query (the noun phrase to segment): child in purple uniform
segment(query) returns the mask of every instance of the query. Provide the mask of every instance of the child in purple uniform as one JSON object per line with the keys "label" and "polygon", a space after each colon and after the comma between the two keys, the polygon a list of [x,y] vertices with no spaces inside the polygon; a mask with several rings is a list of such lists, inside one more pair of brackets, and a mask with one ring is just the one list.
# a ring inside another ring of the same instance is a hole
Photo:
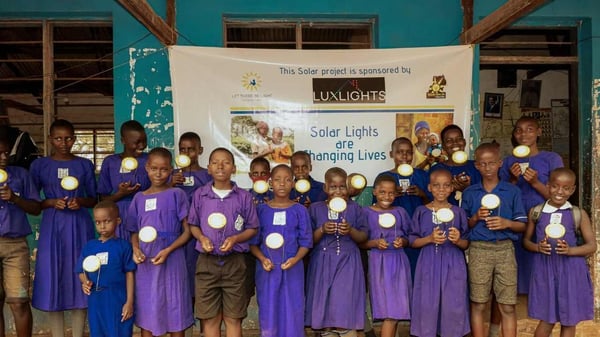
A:
{"label": "child in purple uniform", "polygon": [[324,201],[312,203],[309,209],[313,231],[314,248],[310,256],[307,283],[307,302],[305,312],[305,325],[310,326],[316,330],[323,330],[321,336],[339,336],[352,337],[356,336],[356,330],[363,329],[364,321],[366,289],[358,245],[368,239],[367,227],[361,207],[353,201],[348,200],[347,181],[347,174],[343,169],[335,167],[329,169],[325,174],[325,183],[324,190],[331,199],[337,197],[347,200],[347,208],[341,213],[328,209],[328,201]]}
{"label": "child in purple uniform", "polygon": [[[151,185],[144,167],[147,160],[147,155],[143,152],[147,145],[147,137],[143,126],[138,122],[134,120],[123,122],[120,129],[121,141],[123,145],[123,152],[119,154],[114,154],[107,157],[103,160],[98,181],[98,193],[102,200],[110,200],[116,202],[119,208],[119,213],[125,215],[127,214],[129,206],[133,197],[137,192],[145,190]],[[128,157],[135,158],[138,163],[137,168],[133,170],[128,170],[121,166],[122,160]],[[129,240],[130,234],[127,230],[126,226],[117,226],[116,236]]]}
{"label": "child in purple uniform", "polygon": [[[270,177],[270,163],[266,158],[262,157],[256,157],[251,161],[250,166],[249,178],[253,184],[259,181],[263,181],[267,182]],[[256,205],[268,202],[269,200],[273,198],[273,193],[270,189],[263,193],[259,193],[255,191],[252,187],[249,191],[253,196],[253,200]]]}
{"label": "child in purple uniform", "polygon": [[[561,328],[560,337],[575,337],[577,323],[584,320],[590,320],[594,318],[593,301],[593,293],[590,274],[586,262],[585,257],[595,252],[597,247],[589,217],[585,211],[581,209],[581,217],[579,226],[584,242],[582,246],[577,246],[576,239],[577,226],[573,214],[572,206],[567,199],[574,193],[576,177],[573,171],[565,168],[559,168],[552,171],[547,185],[550,196],[543,207],[537,223],[532,219],[531,212],[523,241],[525,248],[534,253],[529,294],[528,315],[533,318],[540,320],[535,332],[536,337],[549,337],[555,324],[560,322]],[[545,230],[548,224],[561,223],[566,230],[564,236],[558,240],[547,237]]]}
{"label": "child in purple uniform", "polygon": [[221,324],[224,320],[228,337],[242,337],[241,321],[247,315],[248,297],[245,281],[247,269],[244,254],[249,251],[248,240],[257,234],[258,220],[250,193],[240,188],[231,180],[231,176],[236,170],[233,154],[225,148],[216,148],[209,156],[208,170],[214,181],[198,189],[194,195],[189,215],[192,234],[198,241],[195,248],[201,252],[196,267],[196,314],[201,320],[205,337],[220,337]]}
{"label": "child in purple uniform", "polygon": [[[49,139],[54,152],[51,156],[37,159],[31,165],[30,172],[37,190],[43,193],[45,198],[42,202],[42,216],[35,269],[32,304],[37,309],[49,312],[50,326],[53,337],[64,336],[64,311],[72,310],[73,337],[81,337],[83,333],[87,304],[87,297],[80,291],[78,275],[74,273],[78,258],[84,245],[94,237],[94,228],[91,216],[86,208],[92,208],[96,203],[96,183],[93,164],[90,160],[72,155],[71,149],[76,139],[74,127],[70,122],[60,119],[51,123]],[[61,186],[62,177],[75,177],[78,183],[74,190],[67,190]]]}
{"label": "child in purple uniform", "polygon": [[[0,302],[0,318],[3,319],[4,300],[6,295],[6,301],[9,305],[15,321],[15,329],[18,337],[32,336],[32,315],[29,301],[30,269],[30,263],[29,250],[26,237],[32,232],[26,214],[40,215],[41,210],[40,199],[29,173],[23,168],[16,166],[8,166],[10,150],[8,139],[0,139],[0,169],[4,169],[8,176],[6,181],[0,184],[0,244],[1,248],[0,253],[0,294],[2,294]],[[4,337],[4,326],[1,325],[0,335]]]}
{"label": "child in purple uniform", "polygon": [[[150,188],[135,195],[129,208],[127,224],[133,246],[134,262],[138,264],[136,275],[136,323],[140,328],[142,337],[159,336],[169,332],[171,336],[183,337],[185,329],[193,324],[191,297],[187,275],[188,274],[183,246],[191,237],[187,221],[189,202],[184,190],[170,187],[170,178],[172,170],[172,155],[167,149],[158,147],[150,151],[145,168],[151,183]],[[138,233],[150,226],[157,232],[155,238],[145,239]]]}
{"label": "child in purple uniform", "polygon": [[305,193],[300,193],[293,188],[290,194],[290,199],[309,207],[312,202],[322,201],[327,199],[327,195],[323,189],[323,183],[315,180],[310,175],[312,170],[311,157],[306,151],[296,151],[291,158],[291,167],[293,171],[295,180],[305,179],[310,182],[310,190]]}
{"label": "child in purple uniform", "polygon": [[476,168],[473,160],[468,160],[464,163],[455,163],[452,157],[455,151],[465,151],[466,143],[462,129],[456,125],[452,124],[445,127],[441,132],[442,147],[444,151],[448,156],[447,160],[439,163],[431,168],[431,172],[438,169],[444,169],[450,172],[453,176],[453,191],[448,200],[448,201],[454,205],[460,206],[460,202],[462,193],[468,186],[476,184],[481,181],[481,176],[479,172]]}
{"label": "child in purple uniform", "polygon": [[[293,174],[288,165],[277,165],[271,173],[271,183],[274,195],[271,200],[256,207],[260,223],[259,234],[252,239],[250,249],[260,263],[256,270],[257,302],[258,301],[261,336],[266,337],[304,337],[304,268],[302,260],[312,246],[312,232],[308,212],[305,207],[289,199],[289,194],[293,185]],[[283,239],[283,245],[279,247],[268,244],[274,237]]]}
{"label": "child in purple uniform", "polygon": [[[445,336],[450,337],[460,337],[470,333],[467,270],[464,252],[469,243],[466,238],[468,230],[466,215],[463,209],[449,203],[448,198],[452,191],[452,174],[445,170],[436,170],[430,174],[429,190],[433,195],[433,201],[417,209],[413,217],[413,227],[410,237],[411,245],[421,248],[421,253],[418,260],[413,291],[412,306],[412,318],[410,331],[411,335],[425,337]],[[444,223],[438,219],[436,211],[443,208],[450,209],[453,214],[453,220]]]}
{"label": "child in purple uniform", "polygon": [[[392,206],[396,194],[397,180],[390,175],[382,174],[375,179],[373,193],[377,202],[372,206],[363,208],[369,228],[369,240],[361,246],[370,250],[368,262],[369,268],[369,292],[373,320],[383,320],[381,331],[381,337],[395,337],[398,320],[410,320],[410,299],[412,286],[409,262],[403,248],[408,245],[408,235],[411,225],[411,221],[408,214],[403,208]],[[393,223],[389,222],[393,218]]]}
{"label": "child in purple uniform", "polygon": [[[115,236],[116,227],[121,224],[118,206],[113,201],[105,200],[97,204],[94,208],[94,218],[99,235],[98,239],[91,240],[84,247],[75,270],[79,275],[83,292],[89,296],[88,303],[88,318],[91,337],[131,337],[133,328],[134,282],[134,272],[137,266],[133,261],[133,253],[131,243]],[[91,255],[98,258],[100,263],[99,270],[92,272],[83,269],[83,260]]]}
{"label": "child in purple uniform", "polygon": [[[186,132],[181,135],[179,139],[179,153],[190,157],[190,166],[176,170],[171,177],[171,184],[175,187],[180,188],[186,192],[190,204],[194,193],[198,188],[205,185],[213,179],[209,174],[207,169],[200,166],[198,160],[199,156],[203,153],[203,149],[200,136],[194,132]],[[195,250],[196,240],[192,239],[187,242],[184,248],[190,286],[190,290],[192,298],[192,307],[193,309],[195,282],[195,269],[199,252]],[[192,336],[192,327],[186,330],[186,336]]]}
{"label": "child in purple uniform", "polygon": [[[521,191],[526,212],[529,212],[532,207],[545,201],[550,197],[547,185],[550,172],[556,168],[563,167],[562,160],[559,155],[553,152],[543,151],[539,150],[537,143],[542,131],[537,120],[533,117],[523,116],[517,120],[516,124],[513,131],[513,141],[518,145],[525,145],[529,147],[530,153],[527,158],[518,158],[513,155],[506,157],[500,170],[500,179],[515,184]],[[532,258],[532,254],[525,250],[522,244],[522,240],[518,240],[515,244],[518,268],[518,293],[525,294],[528,292]],[[522,173],[520,163],[528,163],[526,170]]]}

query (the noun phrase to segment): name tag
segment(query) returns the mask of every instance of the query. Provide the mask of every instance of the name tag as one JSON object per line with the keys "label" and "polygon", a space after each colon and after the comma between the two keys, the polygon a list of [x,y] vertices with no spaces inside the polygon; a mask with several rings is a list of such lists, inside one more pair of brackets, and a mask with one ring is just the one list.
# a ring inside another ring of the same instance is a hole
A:
{"label": "name tag", "polygon": [[562,213],[552,213],[550,217],[550,223],[554,224],[558,223],[562,223]]}
{"label": "name tag", "polygon": [[108,264],[108,260],[109,254],[108,252],[101,252],[96,254],[96,256],[99,258],[101,265],[106,265]]}
{"label": "name tag", "polygon": [[157,199],[155,198],[151,198],[153,199],[147,199],[145,202],[145,211],[149,211],[156,210],[157,206]]}
{"label": "name tag", "polygon": [[273,225],[286,225],[286,212],[284,211],[280,211],[282,212],[275,212],[273,216]]}
{"label": "name tag", "polygon": [[67,176],[69,176],[69,169],[67,168],[58,168],[57,175],[59,180]]}
{"label": "name tag", "polygon": [[189,187],[194,186],[194,183],[195,181],[193,176],[186,176],[184,182],[183,181],[183,186]]}

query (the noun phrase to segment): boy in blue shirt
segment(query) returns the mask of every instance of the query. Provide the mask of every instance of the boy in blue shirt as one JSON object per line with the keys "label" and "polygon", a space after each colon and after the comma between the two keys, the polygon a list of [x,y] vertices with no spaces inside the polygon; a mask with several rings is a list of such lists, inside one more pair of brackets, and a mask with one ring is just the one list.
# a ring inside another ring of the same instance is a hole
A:
{"label": "boy in blue shirt", "polygon": [[[473,337],[484,337],[484,313],[492,288],[498,302],[502,319],[502,332],[504,337],[516,337],[516,328],[517,322],[515,308],[517,301],[517,268],[513,243],[517,238],[516,232],[524,232],[527,218],[522,202],[520,190],[512,184],[499,180],[498,172],[502,164],[498,144],[488,143],[483,143],[475,150],[475,166],[482,176],[482,181],[465,189],[462,198],[462,208],[466,211],[470,228],[469,275],[471,310],[471,325]],[[482,198],[490,193],[498,197],[500,201],[499,205],[488,208],[482,205]]]}

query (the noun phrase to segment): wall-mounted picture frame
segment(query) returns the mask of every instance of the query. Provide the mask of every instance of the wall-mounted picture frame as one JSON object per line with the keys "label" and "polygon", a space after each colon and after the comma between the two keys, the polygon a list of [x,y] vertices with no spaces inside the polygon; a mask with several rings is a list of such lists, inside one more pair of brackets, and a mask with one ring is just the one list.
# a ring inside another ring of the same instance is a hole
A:
{"label": "wall-mounted picture frame", "polygon": [[521,80],[521,89],[520,108],[539,108],[542,80]]}
{"label": "wall-mounted picture frame", "polygon": [[484,118],[496,118],[501,119],[502,117],[503,108],[504,94],[498,93],[484,93],[484,102],[483,106],[484,106],[483,114]]}

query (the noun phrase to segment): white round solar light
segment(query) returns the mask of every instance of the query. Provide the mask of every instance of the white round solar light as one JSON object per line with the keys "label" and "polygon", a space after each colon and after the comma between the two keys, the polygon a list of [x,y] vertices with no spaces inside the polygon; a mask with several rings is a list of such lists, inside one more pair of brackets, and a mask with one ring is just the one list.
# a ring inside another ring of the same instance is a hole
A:
{"label": "white round solar light", "polygon": [[436,211],[436,216],[438,220],[444,223],[446,223],[450,222],[454,219],[454,215],[453,211],[449,208],[441,208]]}
{"label": "white round solar light", "polygon": [[434,148],[431,152],[431,154],[432,156],[437,158],[438,157],[442,154],[442,150],[439,148]]}
{"label": "white round solar light", "polygon": [[559,239],[563,237],[565,235],[566,231],[565,227],[562,224],[558,223],[553,223],[548,225],[547,225],[545,229],[545,234],[550,238],[555,239]]}
{"label": "white round solar light", "polygon": [[295,190],[300,193],[305,193],[309,191],[311,187],[310,181],[309,181],[306,179],[301,179],[295,182]]}
{"label": "white round solar light", "polygon": [[256,193],[261,194],[265,193],[268,191],[269,187],[268,183],[266,181],[262,180],[256,180],[253,185],[253,189]]}
{"label": "white round solar light", "polygon": [[411,165],[407,164],[402,164],[398,166],[397,170],[400,175],[406,177],[411,176],[413,173],[413,168]]}
{"label": "white round solar light", "polygon": [[84,271],[89,272],[95,272],[99,270],[101,265],[101,263],[100,258],[95,255],[91,255],[86,257],[83,261],[82,266]]}
{"label": "white round solar light", "polygon": [[122,159],[121,166],[124,170],[132,171],[136,169],[138,166],[138,162],[136,158],[132,157],[126,157]]}
{"label": "white round solar light", "polygon": [[500,199],[497,195],[493,194],[490,193],[483,196],[481,200],[481,205],[488,209],[497,209],[500,204]]}
{"label": "white round solar light", "polygon": [[340,197],[335,197],[330,200],[328,204],[330,209],[338,213],[342,212],[346,209],[347,205],[347,204],[346,200]]}
{"label": "white round solar light", "polygon": [[191,161],[190,157],[184,154],[180,154],[175,157],[175,161],[176,165],[180,168],[185,168],[191,165]]}
{"label": "white round solar light", "polygon": [[457,151],[452,154],[452,159],[454,163],[459,164],[463,164],[467,162],[468,158],[466,152],[462,151]]}
{"label": "white round solar light", "polygon": [[383,228],[390,228],[394,226],[396,222],[396,219],[394,215],[390,213],[384,213],[379,215],[379,220],[378,218],[379,225]]}
{"label": "white round solar light", "polygon": [[8,179],[8,174],[6,170],[2,169],[0,169],[0,183],[5,183]]}
{"label": "white round solar light", "polygon": [[157,232],[155,228],[151,226],[143,226],[138,233],[140,241],[147,243],[153,242],[157,237]]}
{"label": "white round solar light", "polygon": [[514,156],[518,158],[524,158],[529,156],[530,152],[530,147],[526,145],[519,145],[514,148],[512,153],[513,153]]}
{"label": "white round solar light", "polygon": [[217,212],[213,213],[211,213],[208,218],[208,223],[211,228],[217,229],[221,229],[225,227],[227,223],[227,220],[224,214]]}
{"label": "white round solar light", "polygon": [[61,179],[61,187],[66,190],[70,191],[74,190],[78,188],[79,183],[77,178],[72,176],[66,176]]}
{"label": "white round solar light", "polygon": [[357,174],[352,177],[350,182],[352,187],[359,190],[364,188],[366,185],[366,179],[363,175],[359,174]]}
{"label": "white round solar light", "polygon": [[270,233],[265,239],[265,243],[267,247],[273,249],[277,249],[283,246],[284,242],[284,237],[279,233]]}

